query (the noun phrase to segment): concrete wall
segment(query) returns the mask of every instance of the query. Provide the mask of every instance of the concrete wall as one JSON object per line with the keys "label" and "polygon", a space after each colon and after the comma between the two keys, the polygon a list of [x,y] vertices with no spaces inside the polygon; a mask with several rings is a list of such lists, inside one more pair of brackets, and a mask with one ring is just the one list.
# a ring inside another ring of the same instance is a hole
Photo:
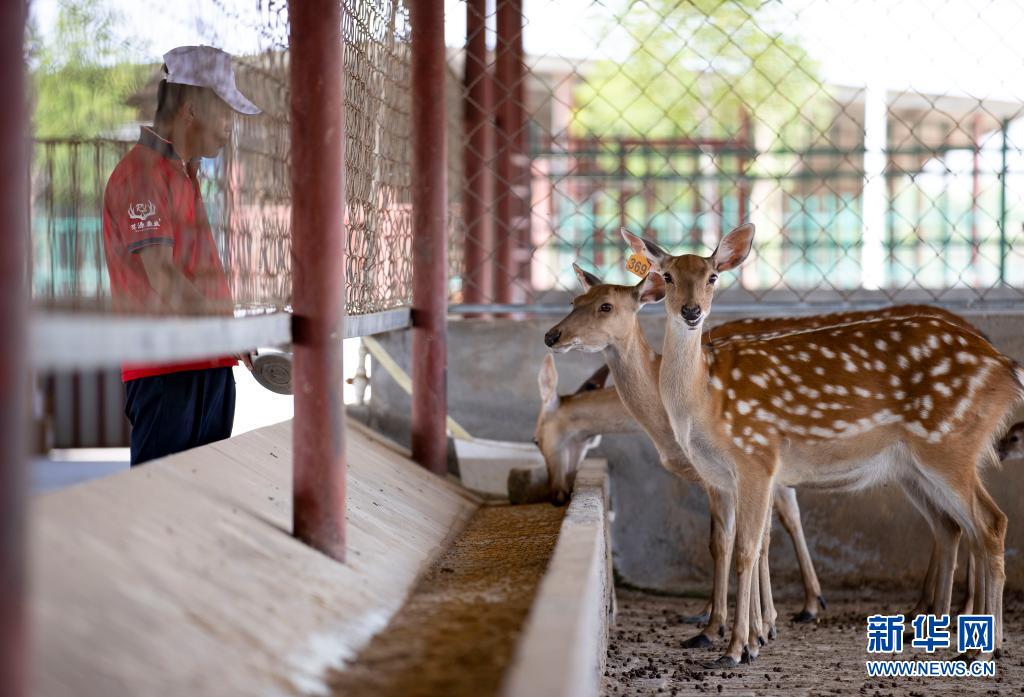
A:
{"label": "concrete wall", "polygon": [[[616,517],[613,526],[614,562],[620,579],[636,586],[675,592],[707,592],[710,585],[707,505],[700,487],[683,483],[659,468],[655,450],[645,436],[607,436],[591,456],[607,458],[610,467],[612,504]],[[927,562],[931,542],[925,523],[892,486],[856,494],[835,494],[807,491],[799,493],[806,533],[824,590],[844,585],[893,584],[916,589]],[[541,318],[519,321],[453,320],[449,325],[449,356],[448,375],[450,414],[476,436],[529,442],[539,406],[536,373],[546,351],[542,334],[560,318]],[[1006,557],[1009,588],[1024,588],[1024,462],[1017,461],[984,475],[989,488],[1010,519]],[[382,370],[374,370],[369,418],[373,426],[405,443],[408,439],[409,399]],[[967,315],[1003,351],[1024,363],[1024,320],[1019,316]],[[798,571],[792,548],[778,522],[773,533],[772,558],[776,594],[798,593]],[[556,356],[562,393],[572,391],[603,361],[601,355],[572,353]],[[403,367],[409,368],[411,333],[399,332],[382,337],[382,344]],[[643,326],[652,345],[660,349],[665,316],[659,311],[643,317]],[[715,322],[736,318],[716,311]]]}

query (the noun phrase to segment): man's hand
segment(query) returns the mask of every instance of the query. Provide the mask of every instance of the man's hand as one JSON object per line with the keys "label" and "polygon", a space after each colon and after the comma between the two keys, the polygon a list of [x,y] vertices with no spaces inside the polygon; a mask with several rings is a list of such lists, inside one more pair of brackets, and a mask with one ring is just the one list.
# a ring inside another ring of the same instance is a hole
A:
{"label": "man's hand", "polygon": [[160,299],[161,307],[152,309],[176,314],[193,315],[232,315],[234,303],[229,300],[211,299],[205,297],[174,262],[172,246],[166,245],[155,245],[141,249],[137,252],[142,262],[149,283]]}
{"label": "man's hand", "polygon": [[242,362],[250,371],[254,371],[254,366],[252,360],[254,356],[258,355],[258,352],[255,351],[251,352],[244,352],[234,355],[234,357]]}

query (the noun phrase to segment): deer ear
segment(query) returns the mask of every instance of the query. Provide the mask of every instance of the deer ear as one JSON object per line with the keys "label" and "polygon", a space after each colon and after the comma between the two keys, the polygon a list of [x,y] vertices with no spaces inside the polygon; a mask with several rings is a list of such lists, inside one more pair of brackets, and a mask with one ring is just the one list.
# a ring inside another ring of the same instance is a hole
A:
{"label": "deer ear", "polygon": [[578,394],[583,392],[601,389],[605,387],[610,370],[608,364],[604,364],[599,368],[580,386],[576,392]]}
{"label": "deer ear", "polygon": [[666,292],[666,285],[663,276],[657,272],[651,271],[635,288],[637,292],[638,300],[641,305],[660,302],[665,298]]}
{"label": "deer ear", "polygon": [[729,270],[738,267],[749,255],[752,245],[755,228],[752,223],[747,223],[734,229],[725,235],[712,255],[711,259],[716,271],[720,272]]}
{"label": "deer ear", "polygon": [[635,253],[645,257],[655,271],[660,269],[662,262],[668,259],[671,255],[658,245],[652,242],[630,232],[624,228],[620,228],[620,233],[631,249]]}
{"label": "deer ear", "polygon": [[554,409],[559,404],[559,398],[557,391],[558,376],[553,357],[549,352],[545,356],[538,374],[538,384],[540,392],[542,404],[542,408],[548,410]]}
{"label": "deer ear", "polygon": [[572,267],[584,291],[589,291],[593,286],[600,285],[604,282],[595,275],[584,270],[575,263],[573,263]]}

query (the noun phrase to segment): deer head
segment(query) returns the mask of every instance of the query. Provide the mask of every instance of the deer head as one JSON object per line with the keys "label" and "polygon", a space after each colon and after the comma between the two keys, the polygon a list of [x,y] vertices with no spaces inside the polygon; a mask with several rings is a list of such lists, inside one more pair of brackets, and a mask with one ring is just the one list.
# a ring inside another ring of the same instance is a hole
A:
{"label": "deer head", "polygon": [[573,309],[565,318],[545,334],[545,345],[559,353],[574,350],[586,352],[600,352],[613,343],[624,338],[634,329],[635,317],[644,304],[662,301],[665,293],[665,284],[660,274],[651,273],[635,286],[625,286],[606,284],[598,277],[573,264],[574,270],[585,293],[572,300]]}
{"label": "deer head", "polygon": [[717,249],[708,257],[693,255],[673,256],[656,244],[622,229],[621,233],[634,252],[645,257],[651,265],[651,273],[660,273],[664,280],[666,309],[670,322],[684,325],[686,329],[699,332],[705,319],[709,313],[716,283],[720,273],[734,269],[741,265],[751,250],[755,226],[748,223],[736,228],[723,237]]}

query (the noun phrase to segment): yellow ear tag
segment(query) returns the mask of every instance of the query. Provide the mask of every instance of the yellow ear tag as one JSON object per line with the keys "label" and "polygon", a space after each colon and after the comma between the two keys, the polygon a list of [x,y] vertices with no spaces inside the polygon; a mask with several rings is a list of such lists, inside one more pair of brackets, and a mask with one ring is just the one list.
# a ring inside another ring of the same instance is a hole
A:
{"label": "yellow ear tag", "polygon": [[640,277],[644,277],[647,275],[651,265],[644,256],[634,252],[627,260],[626,267],[632,273]]}

